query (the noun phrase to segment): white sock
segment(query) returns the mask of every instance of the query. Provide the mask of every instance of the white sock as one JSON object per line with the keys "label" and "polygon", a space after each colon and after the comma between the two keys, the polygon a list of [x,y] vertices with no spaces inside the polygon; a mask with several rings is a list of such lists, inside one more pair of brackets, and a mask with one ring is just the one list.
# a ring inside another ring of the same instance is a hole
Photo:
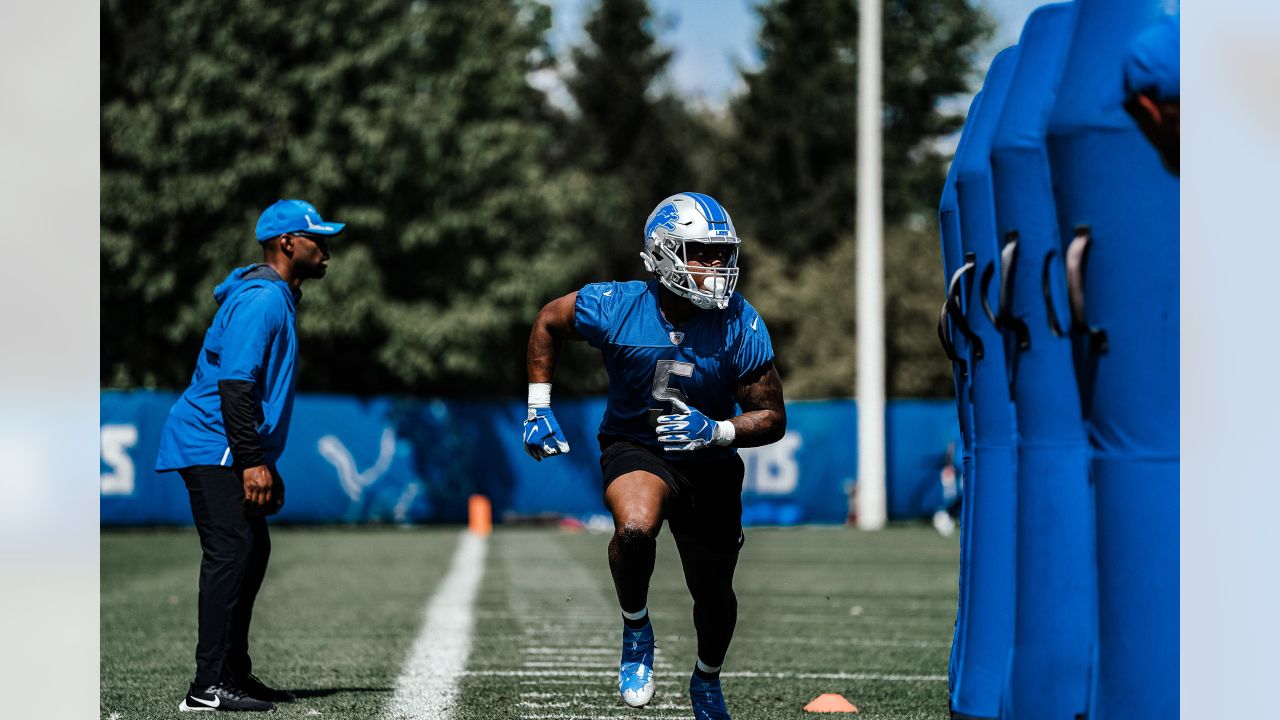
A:
{"label": "white sock", "polygon": [[628,620],[637,621],[646,617],[647,613],[647,606],[634,613],[630,613],[624,610],[622,612],[623,617]]}
{"label": "white sock", "polygon": [[696,662],[696,668],[702,672],[708,674],[715,674],[720,672],[722,666],[710,666],[706,664],[699,658]]}

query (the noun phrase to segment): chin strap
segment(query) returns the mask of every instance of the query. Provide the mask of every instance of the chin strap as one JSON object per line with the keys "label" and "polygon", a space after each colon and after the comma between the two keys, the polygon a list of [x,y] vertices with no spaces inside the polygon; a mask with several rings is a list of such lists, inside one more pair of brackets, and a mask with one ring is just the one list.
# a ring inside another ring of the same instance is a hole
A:
{"label": "chin strap", "polygon": [[690,294],[685,296],[697,307],[704,310],[711,309],[716,306],[716,303],[712,300],[696,294]]}

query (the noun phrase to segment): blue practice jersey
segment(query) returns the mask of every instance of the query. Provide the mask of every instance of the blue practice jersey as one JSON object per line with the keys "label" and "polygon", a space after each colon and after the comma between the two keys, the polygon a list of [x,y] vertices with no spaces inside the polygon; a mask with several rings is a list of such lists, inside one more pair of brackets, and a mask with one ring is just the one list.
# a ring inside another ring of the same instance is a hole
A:
{"label": "blue practice jersey", "polygon": [[726,310],[701,310],[681,328],[676,328],[660,313],[658,280],[590,284],[579,291],[575,306],[575,328],[592,347],[601,349],[610,384],[606,413],[599,429],[600,435],[623,436],[649,447],[673,461],[704,462],[723,460],[737,452],[735,448],[715,446],[688,453],[663,452],[654,429],[656,415],[672,413],[671,397],[677,397],[715,420],[725,420],[737,414],[736,389],[773,360],[774,353],[765,324],[753,307],[739,294],[734,293]]}

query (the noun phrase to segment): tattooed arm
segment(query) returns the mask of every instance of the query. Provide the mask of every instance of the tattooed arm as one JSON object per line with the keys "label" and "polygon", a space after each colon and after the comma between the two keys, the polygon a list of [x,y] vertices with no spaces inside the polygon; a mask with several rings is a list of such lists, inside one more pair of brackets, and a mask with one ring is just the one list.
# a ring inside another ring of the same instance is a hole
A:
{"label": "tattooed arm", "polygon": [[730,420],[736,432],[733,446],[738,447],[754,447],[774,443],[784,435],[786,427],[786,417],[781,380],[774,364],[770,362],[746,382],[739,385],[736,391],[736,399],[743,412]]}

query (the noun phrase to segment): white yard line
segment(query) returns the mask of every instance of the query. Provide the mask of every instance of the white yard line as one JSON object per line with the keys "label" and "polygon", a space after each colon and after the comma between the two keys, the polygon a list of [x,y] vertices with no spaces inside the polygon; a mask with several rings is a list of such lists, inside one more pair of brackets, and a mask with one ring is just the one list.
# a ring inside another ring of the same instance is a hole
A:
{"label": "white yard line", "polygon": [[[588,670],[600,668],[603,664],[599,659],[589,658],[577,660],[570,658],[560,660],[550,661],[527,661],[521,664],[521,667],[528,669],[542,668],[583,669]],[[655,658],[654,667],[662,669],[670,669],[674,667],[670,662]]]}
{"label": "white yard line", "polygon": [[[519,707],[524,707],[549,710],[575,708],[589,710],[599,710],[599,696],[597,692],[592,700],[584,699],[573,701],[543,702],[523,700],[517,703]],[[648,711],[659,711],[666,710],[687,711],[689,706],[685,703],[666,702],[664,703],[651,703],[645,706]]]}
{"label": "white yard line", "polygon": [[[938,682],[947,680],[947,675],[923,675],[859,672],[842,672],[826,673],[784,672],[728,671],[721,673],[721,677],[734,678],[806,679],[855,680],[906,682]],[[540,670],[470,670],[462,673],[469,676],[568,678],[611,678],[616,676],[616,670]]]}
{"label": "white yard line", "polygon": [[455,551],[449,570],[425,608],[423,624],[398,678],[394,695],[383,713],[383,717],[399,720],[445,720],[450,717],[457,698],[459,678],[463,675],[470,650],[474,615],[473,605],[483,575],[487,544],[485,538],[464,531]]}
{"label": "white yard line", "polygon": [[[553,655],[559,657],[570,653],[579,655],[590,654],[596,654],[612,656],[620,653],[617,648],[555,647],[540,646],[524,648],[520,651],[527,654],[544,655]],[[615,640],[611,636],[609,640]]]}
{"label": "white yard line", "polygon": [[[538,673],[538,679],[524,680],[518,681],[521,686],[534,686],[538,687],[556,685],[565,685],[579,687],[586,685],[595,686],[594,682],[584,683],[583,677],[600,682],[600,687],[609,688],[608,693],[616,692],[616,684],[617,678],[616,671],[605,674],[583,673],[575,676],[571,679],[543,677],[544,673]],[[670,686],[675,687],[680,686],[687,687],[687,679],[658,678],[655,682],[658,687]]]}
{"label": "white yard line", "polygon": [[778,672],[757,672],[747,671],[733,672],[722,672],[723,677],[790,679],[788,678],[809,679],[851,680],[906,682],[944,682],[948,679],[946,675],[935,674],[931,675],[901,674],[862,672],[809,673],[801,672],[796,673]]}
{"label": "white yard line", "polygon": [[[522,720],[634,720],[639,716],[634,714],[620,715],[602,715],[594,714],[529,714],[520,716]],[[643,717],[647,720],[694,720],[692,715],[687,714],[677,715],[660,715],[645,713]]]}
{"label": "white yard line", "polygon": [[[908,626],[944,626],[955,621],[954,613],[937,615],[929,617],[918,614],[911,617],[901,617],[881,616],[864,614],[853,616],[846,614],[840,615],[772,613],[759,619],[763,621],[774,623],[799,624],[819,624],[826,625],[839,624],[846,627],[855,627],[861,625],[888,625],[897,627]],[[748,617],[744,618],[740,616],[739,621],[748,624],[756,622],[756,618]]]}
{"label": "white yard line", "polygon": [[[764,645],[785,644],[828,646],[832,645],[849,646],[919,648],[950,648],[953,642],[949,639],[939,640],[898,638],[851,638],[808,636],[772,636],[752,635],[747,631],[734,636],[735,643]],[[618,650],[611,647],[581,647],[577,644],[572,646],[560,647],[542,646],[522,649],[523,654],[542,655],[559,657],[593,655],[613,656],[618,654]],[[592,638],[576,638],[577,642],[583,644],[614,644],[617,640],[612,635]],[[673,637],[668,640],[673,643],[678,642],[679,638]],[[519,637],[508,636],[517,641],[524,639]]]}

